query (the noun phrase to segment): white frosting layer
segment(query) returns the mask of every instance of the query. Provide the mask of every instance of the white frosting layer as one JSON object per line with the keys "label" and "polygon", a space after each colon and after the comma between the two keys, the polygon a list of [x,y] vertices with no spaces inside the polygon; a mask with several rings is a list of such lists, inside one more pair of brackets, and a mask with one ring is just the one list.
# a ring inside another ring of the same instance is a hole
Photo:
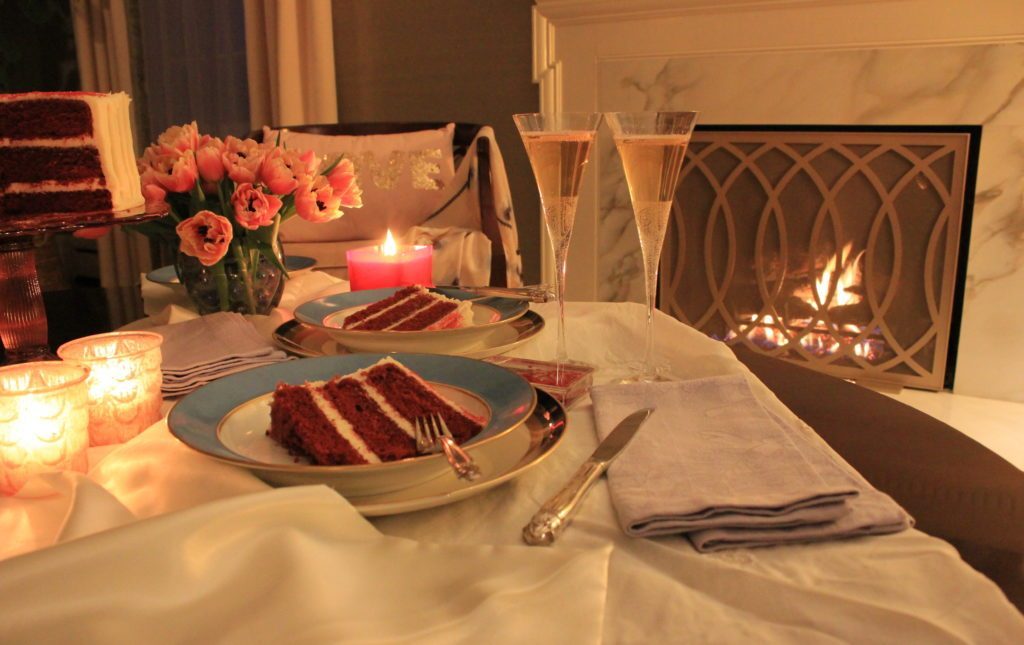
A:
{"label": "white frosting layer", "polygon": [[85,146],[94,144],[92,136],[81,136],[62,139],[20,139],[0,138],[0,148],[7,147],[31,147],[54,148],[68,148]]}
{"label": "white frosting layer", "polygon": [[97,190],[106,188],[100,179],[89,179],[78,181],[58,181],[52,180],[30,183],[25,183],[17,182],[9,184],[5,189],[6,192],[13,193],[66,192],[82,190]]}

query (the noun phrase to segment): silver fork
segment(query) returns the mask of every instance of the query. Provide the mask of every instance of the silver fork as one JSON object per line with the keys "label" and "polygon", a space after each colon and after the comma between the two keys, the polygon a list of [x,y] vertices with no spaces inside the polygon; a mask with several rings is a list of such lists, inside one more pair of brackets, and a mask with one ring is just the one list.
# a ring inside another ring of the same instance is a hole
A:
{"label": "silver fork", "polygon": [[433,454],[442,449],[449,464],[459,478],[472,481],[480,477],[481,471],[471,456],[456,443],[443,418],[437,414],[417,418],[415,423],[417,451],[421,454]]}

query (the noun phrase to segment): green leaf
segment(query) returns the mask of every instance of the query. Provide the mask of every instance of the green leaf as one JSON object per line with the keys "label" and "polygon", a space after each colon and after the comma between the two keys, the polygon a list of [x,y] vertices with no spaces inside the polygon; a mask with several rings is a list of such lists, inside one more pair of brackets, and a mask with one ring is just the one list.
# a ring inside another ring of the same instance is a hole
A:
{"label": "green leaf", "polygon": [[331,164],[320,173],[322,175],[326,175],[332,171],[340,162],[344,157],[344,155],[339,155]]}
{"label": "green leaf", "polygon": [[256,243],[261,254],[265,257],[280,270],[287,279],[289,275],[281,258],[277,254],[271,244],[258,240]]}

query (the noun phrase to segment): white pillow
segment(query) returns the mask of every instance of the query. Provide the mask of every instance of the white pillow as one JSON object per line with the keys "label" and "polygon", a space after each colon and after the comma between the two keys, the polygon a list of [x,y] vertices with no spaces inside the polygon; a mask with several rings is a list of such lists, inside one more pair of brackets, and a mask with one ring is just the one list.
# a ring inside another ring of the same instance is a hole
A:
{"label": "white pillow", "polygon": [[[380,135],[323,135],[292,132],[285,129],[280,131],[281,144],[290,149],[311,149],[331,162],[340,154],[353,161],[362,193],[363,208],[349,209],[342,218],[328,223],[312,224],[294,216],[281,230],[282,240],[295,242],[361,240],[382,240],[388,227],[398,236],[421,223],[430,215],[442,207],[456,188],[453,184],[455,172],[452,142],[455,127],[453,123],[439,129]],[[264,126],[264,142],[277,141],[278,131]]]}

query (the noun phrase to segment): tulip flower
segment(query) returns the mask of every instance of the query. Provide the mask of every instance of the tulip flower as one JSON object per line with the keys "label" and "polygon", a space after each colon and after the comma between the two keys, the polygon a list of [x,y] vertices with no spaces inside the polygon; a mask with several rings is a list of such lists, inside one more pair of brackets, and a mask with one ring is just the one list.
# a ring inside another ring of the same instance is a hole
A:
{"label": "tulip flower", "polygon": [[223,258],[226,254],[233,236],[231,221],[206,209],[198,212],[193,216],[182,221],[176,227],[176,231],[181,241],[179,249],[182,253],[195,257],[205,266],[213,266]]}
{"label": "tulip flower", "polygon": [[267,226],[273,223],[275,217],[282,205],[282,201],[277,196],[266,194],[249,183],[239,184],[231,198],[232,205],[236,221],[246,229],[255,230],[262,226]]}

